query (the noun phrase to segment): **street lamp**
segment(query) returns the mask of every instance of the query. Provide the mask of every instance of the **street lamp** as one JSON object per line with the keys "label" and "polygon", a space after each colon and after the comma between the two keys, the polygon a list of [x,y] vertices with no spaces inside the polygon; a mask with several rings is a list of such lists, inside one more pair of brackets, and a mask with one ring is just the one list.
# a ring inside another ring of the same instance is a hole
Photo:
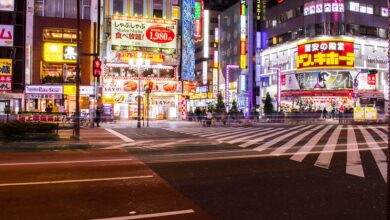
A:
{"label": "street lamp", "polygon": [[128,62],[130,67],[135,67],[137,68],[138,76],[138,104],[137,128],[141,128],[141,100],[140,102],[141,97],[140,93],[141,81],[141,71],[142,67],[144,67],[146,68],[150,66],[151,62],[149,59],[144,59],[141,52],[139,52],[137,53],[137,57],[135,60],[134,58],[130,58]]}

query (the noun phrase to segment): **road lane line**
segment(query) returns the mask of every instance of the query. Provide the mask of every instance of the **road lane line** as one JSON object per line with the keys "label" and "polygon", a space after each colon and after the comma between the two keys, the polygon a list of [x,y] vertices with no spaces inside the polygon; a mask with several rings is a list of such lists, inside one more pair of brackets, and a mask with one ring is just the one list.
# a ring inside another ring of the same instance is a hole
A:
{"label": "road lane line", "polygon": [[302,147],[299,150],[299,151],[294,154],[290,159],[295,161],[302,162],[305,158],[320,140],[332,127],[333,126],[327,126],[313,137]]}
{"label": "road lane line", "polygon": [[257,134],[261,131],[265,130],[267,128],[255,128],[253,129],[252,129],[248,131],[243,131],[238,133],[234,135],[230,135],[227,137],[225,137],[217,139],[217,141],[225,141],[231,139],[235,139],[244,135],[244,137],[248,137],[247,136],[255,133]]}
{"label": "road lane line", "polygon": [[222,133],[226,131],[230,131],[232,129],[230,128],[211,128],[213,129],[208,128],[204,128],[200,130],[190,131],[192,130],[186,131],[177,131],[175,132],[181,133],[193,135],[198,135],[209,134],[218,134]]}
{"label": "road lane line", "polygon": [[244,128],[246,129],[238,130],[233,130],[225,132],[220,134],[214,135],[201,135],[201,137],[205,137],[207,136],[209,138],[220,138],[233,135],[236,134],[240,134],[245,133],[252,130],[252,128]]}
{"label": "road lane line", "polygon": [[134,142],[134,140],[129,138],[129,137],[126,136],[120,133],[108,128],[104,129],[116,136],[123,140],[123,141],[128,142]]}
{"label": "road lane line", "polygon": [[252,138],[255,137],[256,137],[263,134],[267,134],[278,131],[285,129],[283,128],[266,128],[266,129],[259,131],[256,133],[245,137],[239,138],[233,140],[227,141],[227,143],[232,144],[238,143]]}
{"label": "road lane line", "polygon": [[200,135],[200,137],[215,137],[220,135],[224,135],[230,133],[235,133],[241,131],[246,131],[250,129],[251,128],[229,128],[229,129],[222,131],[224,132],[219,132],[219,134],[214,133],[210,134],[207,133],[205,134]]}
{"label": "road lane line", "polygon": [[[348,129],[347,134],[347,149],[352,151],[347,151],[347,152],[346,173],[349,174],[364,177],[364,173],[360,156],[360,152],[358,150],[359,148],[357,144],[356,135],[354,129]],[[349,125],[348,128],[353,127]],[[353,151],[356,150],[358,151]]]}
{"label": "road lane line", "polygon": [[330,136],[332,138],[329,138],[318,158],[314,165],[320,167],[327,169],[328,169],[335,150],[342,128],[342,126],[338,126],[333,132]]}
{"label": "road lane line", "polygon": [[368,146],[374,158],[382,176],[385,182],[387,182],[387,158],[383,150],[376,150],[377,148],[381,148],[380,147],[369,132],[361,126],[358,126],[358,127],[362,133],[364,138],[366,141],[367,142],[373,142],[372,144],[368,144]]}
{"label": "road lane line", "polygon": [[143,214],[131,216],[113,217],[109,218],[105,218],[93,219],[94,220],[128,220],[139,219],[152,218],[168,216],[181,215],[186,214],[190,214],[195,212],[194,210],[190,209],[186,210],[182,210],[176,211],[164,212],[148,214]]}
{"label": "road lane line", "polygon": [[313,125],[311,126],[305,127],[298,129],[295,130],[291,132],[289,132],[283,135],[277,137],[260,145],[253,149],[256,150],[254,151],[261,152],[269,148],[273,145],[276,144],[281,141],[285,139],[290,136],[294,135],[308,129],[310,132],[310,129],[314,128],[317,125]]}
{"label": "road lane line", "polygon": [[51,161],[41,162],[32,162],[14,163],[0,163],[0,166],[13,166],[32,165],[38,165],[57,164],[64,164],[83,163],[88,163],[107,162],[115,162],[126,161],[130,161],[134,160],[130,158],[127,158],[123,159],[110,159],[92,160],[80,160],[62,161],[55,161],[49,162]]}
{"label": "road lane line", "polygon": [[377,128],[369,127],[367,127],[371,129],[382,138],[383,141],[387,142],[388,140],[388,134],[387,134],[381,130]]}
{"label": "road lane line", "polygon": [[152,178],[155,176],[149,175],[144,175],[146,176],[142,176],[122,177],[104,178],[84,179],[62,180],[56,181],[49,181],[29,182],[10,183],[6,183],[0,184],[0,187],[17,186],[37,185],[56,184],[74,183],[91,182],[107,181],[124,180],[137,179]]}
{"label": "road lane line", "polygon": [[262,141],[270,137],[279,135],[279,134],[291,131],[292,130],[299,129],[305,126],[306,125],[299,125],[301,126],[292,127],[288,129],[279,131],[274,133],[269,134],[265,136],[262,136],[252,140],[250,140],[244,143],[239,145],[241,147],[247,147],[253,144],[255,144],[260,141]]}
{"label": "road lane line", "polygon": [[[313,130],[309,130],[295,137],[280,147],[275,149],[274,151],[269,154],[274,155],[276,155],[277,156],[283,153],[284,153],[296,144],[302,140],[308,135],[313,132],[314,132]],[[315,131],[317,131],[320,129],[316,128]],[[323,127],[319,128],[322,129]]]}

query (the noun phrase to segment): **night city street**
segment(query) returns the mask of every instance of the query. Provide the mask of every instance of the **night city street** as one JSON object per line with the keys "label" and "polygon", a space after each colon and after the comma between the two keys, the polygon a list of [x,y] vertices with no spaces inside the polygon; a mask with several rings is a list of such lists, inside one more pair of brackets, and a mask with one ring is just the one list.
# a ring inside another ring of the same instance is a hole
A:
{"label": "night city street", "polygon": [[0,220],[248,220],[390,220],[390,29],[390,0],[0,0]]}

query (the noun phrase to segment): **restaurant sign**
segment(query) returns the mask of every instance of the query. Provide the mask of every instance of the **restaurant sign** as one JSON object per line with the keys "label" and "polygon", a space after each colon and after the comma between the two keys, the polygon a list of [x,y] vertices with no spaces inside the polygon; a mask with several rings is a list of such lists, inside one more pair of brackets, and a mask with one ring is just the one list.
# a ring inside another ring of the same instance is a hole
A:
{"label": "restaurant sign", "polygon": [[176,49],[177,39],[177,27],[176,20],[170,20],[154,18],[127,17],[125,16],[113,16],[111,26],[111,42],[113,46],[123,46],[142,47],[155,48],[172,49]]}
{"label": "restaurant sign", "polygon": [[36,85],[28,85],[27,87],[26,85],[25,93],[28,94],[63,94],[63,86],[58,86]]}
{"label": "restaurant sign", "polygon": [[349,40],[337,39],[329,39],[325,40],[313,40],[298,44],[297,69],[301,70],[306,69],[312,69],[335,68],[354,68],[355,61],[354,46],[354,42]]}
{"label": "restaurant sign", "polygon": [[12,59],[0,59],[0,91],[11,91],[12,89]]}

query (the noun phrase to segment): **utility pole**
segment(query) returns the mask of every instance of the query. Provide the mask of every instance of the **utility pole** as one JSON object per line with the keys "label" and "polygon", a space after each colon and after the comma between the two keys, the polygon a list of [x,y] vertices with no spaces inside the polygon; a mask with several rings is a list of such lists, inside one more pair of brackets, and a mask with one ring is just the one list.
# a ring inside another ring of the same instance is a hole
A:
{"label": "utility pole", "polygon": [[79,104],[80,96],[80,59],[81,55],[80,50],[81,52],[80,43],[80,1],[76,0],[77,4],[77,40],[76,38],[77,44],[77,53],[76,72],[76,108],[74,126],[74,138],[78,140],[80,139],[80,108]]}

